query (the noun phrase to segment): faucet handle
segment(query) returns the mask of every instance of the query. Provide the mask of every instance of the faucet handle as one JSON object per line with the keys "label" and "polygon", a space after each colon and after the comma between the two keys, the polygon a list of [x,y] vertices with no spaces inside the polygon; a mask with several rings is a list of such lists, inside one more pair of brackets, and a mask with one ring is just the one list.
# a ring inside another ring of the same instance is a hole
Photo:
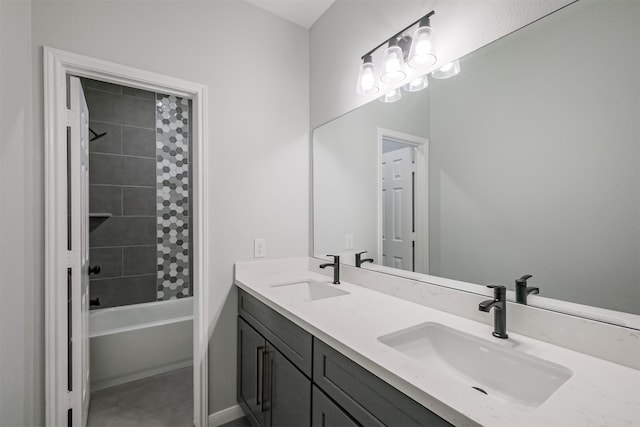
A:
{"label": "faucet handle", "polygon": [[494,298],[498,300],[504,300],[506,296],[506,287],[503,285],[487,285],[488,288],[494,289]]}
{"label": "faucet handle", "polygon": [[335,264],[339,264],[340,260],[340,256],[336,255],[329,255],[329,254],[325,256],[329,257],[333,257],[334,258],[334,262]]}
{"label": "faucet handle", "polygon": [[366,251],[360,251],[362,252],[357,252],[356,255],[359,256],[363,255],[364,254],[368,252]]}
{"label": "faucet handle", "polygon": [[524,275],[520,278],[516,280],[516,285],[522,285],[526,286],[527,284],[527,280],[534,276],[527,274],[525,275]]}

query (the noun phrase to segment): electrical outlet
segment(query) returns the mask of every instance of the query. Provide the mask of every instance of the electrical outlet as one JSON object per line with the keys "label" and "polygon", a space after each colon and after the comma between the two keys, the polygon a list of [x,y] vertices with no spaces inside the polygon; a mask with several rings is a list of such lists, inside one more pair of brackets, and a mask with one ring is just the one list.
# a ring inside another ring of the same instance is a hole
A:
{"label": "electrical outlet", "polygon": [[261,258],[266,256],[266,239],[262,238],[257,238],[255,239],[254,240],[254,258]]}
{"label": "electrical outlet", "polygon": [[349,250],[354,248],[354,239],[353,234],[346,234],[345,237],[345,249]]}

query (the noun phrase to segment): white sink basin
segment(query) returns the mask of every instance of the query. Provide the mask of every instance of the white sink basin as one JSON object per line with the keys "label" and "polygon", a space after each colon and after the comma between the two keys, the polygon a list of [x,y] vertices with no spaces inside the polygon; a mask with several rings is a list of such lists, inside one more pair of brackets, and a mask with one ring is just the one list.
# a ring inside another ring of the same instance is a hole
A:
{"label": "white sink basin", "polygon": [[313,301],[340,296],[349,294],[349,292],[340,289],[340,285],[335,285],[324,283],[314,280],[308,280],[304,281],[274,285],[270,286],[272,290],[278,293],[278,296],[290,302],[302,302]]}
{"label": "white sink basin", "polygon": [[490,396],[497,396],[537,408],[571,377],[572,373],[569,369],[551,362],[491,342],[436,323],[429,322],[379,337],[379,341],[399,351],[412,358],[428,363],[431,368],[438,368],[439,364],[445,366],[457,376],[464,384]]}

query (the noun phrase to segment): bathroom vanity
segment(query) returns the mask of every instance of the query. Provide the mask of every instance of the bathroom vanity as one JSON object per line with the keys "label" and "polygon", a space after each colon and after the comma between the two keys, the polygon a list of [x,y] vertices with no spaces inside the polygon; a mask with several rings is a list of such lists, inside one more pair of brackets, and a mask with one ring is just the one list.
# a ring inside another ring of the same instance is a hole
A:
{"label": "bathroom vanity", "polygon": [[[637,368],[608,361],[532,338],[510,329],[508,339],[493,338],[490,315],[481,322],[429,307],[404,295],[402,279],[379,274],[389,287],[386,294],[351,282],[361,272],[346,266],[348,278],[339,285],[331,284],[330,272],[322,274],[317,260],[309,258],[237,263],[235,282],[238,288],[238,400],[252,422],[258,425],[353,425],[558,426],[589,425],[634,426],[640,424],[640,373]],[[477,312],[476,295],[460,293],[459,304]],[[640,349],[636,335],[629,348],[637,354]],[[421,284],[425,289],[434,285]]]}
{"label": "bathroom vanity", "polygon": [[[243,290],[238,290],[238,399],[249,418],[257,425],[334,425],[347,426],[370,425],[437,426],[450,426],[450,424],[326,344]],[[306,287],[305,282],[291,284],[295,288]]]}

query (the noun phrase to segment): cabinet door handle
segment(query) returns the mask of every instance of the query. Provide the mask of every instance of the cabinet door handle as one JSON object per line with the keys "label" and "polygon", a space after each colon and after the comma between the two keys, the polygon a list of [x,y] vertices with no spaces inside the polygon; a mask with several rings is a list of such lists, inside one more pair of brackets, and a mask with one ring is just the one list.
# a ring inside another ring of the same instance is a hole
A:
{"label": "cabinet door handle", "polygon": [[262,394],[261,398],[262,402],[262,412],[265,412],[271,409],[271,400],[272,378],[272,372],[273,362],[270,351],[264,351],[262,363],[263,361],[262,373],[263,377],[262,382]]}
{"label": "cabinet door handle", "polygon": [[261,346],[257,347],[256,362],[256,370],[257,374],[256,385],[256,405],[261,408],[262,402],[264,383],[263,384],[264,377],[264,361],[265,347]]}

